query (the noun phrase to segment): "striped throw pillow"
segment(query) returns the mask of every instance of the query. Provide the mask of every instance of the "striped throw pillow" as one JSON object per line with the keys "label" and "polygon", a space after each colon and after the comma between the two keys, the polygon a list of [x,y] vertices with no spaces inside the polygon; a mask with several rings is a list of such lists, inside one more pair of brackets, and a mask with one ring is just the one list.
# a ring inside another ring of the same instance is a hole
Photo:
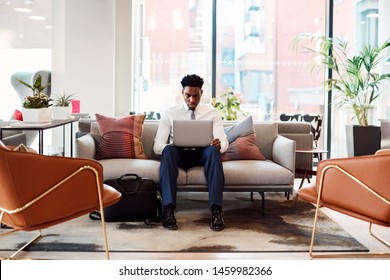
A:
{"label": "striped throw pillow", "polygon": [[143,123],[146,116],[144,115],[132,115],[116,118],[104,116],[99,114],[95,114],[99,130],[102,138],[97,148],[96,155],[96,159],[126,158],[146,159],[147,157],[144,152],[142,141],[142,133]]}

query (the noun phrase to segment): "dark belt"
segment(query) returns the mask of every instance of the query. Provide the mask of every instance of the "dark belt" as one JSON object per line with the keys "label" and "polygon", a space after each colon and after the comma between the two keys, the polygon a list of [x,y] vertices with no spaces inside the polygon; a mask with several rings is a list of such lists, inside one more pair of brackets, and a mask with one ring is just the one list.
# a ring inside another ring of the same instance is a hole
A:
{"label": "dark belt", "polygon": [[201,149],[199,148],[181,148],[182,150],[189,151],[195,151]]}

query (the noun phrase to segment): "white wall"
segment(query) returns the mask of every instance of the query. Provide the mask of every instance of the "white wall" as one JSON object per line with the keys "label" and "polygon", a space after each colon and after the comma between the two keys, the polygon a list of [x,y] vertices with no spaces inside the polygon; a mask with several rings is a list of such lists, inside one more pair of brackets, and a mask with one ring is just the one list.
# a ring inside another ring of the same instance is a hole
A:
{"label": "white wall", "polygon": [[81,1],[75,0],[57,0],[52,2],[53,8],[53,17],[52,80],[52,91],[60,93],[64,90],[69,93],[77,93],[77,97],[81,102],[81,113],[89,113],[93,117],[97,113],[113,116],[115,111],[115,22],[116,0],[85,0]]}
{"label": "white wall", "polygon": [[15,109],[21,110],[21,105],[19,97],[11,84],[10,79],[11,75],[17,72],[23,71],[28,72],[34,72],[38,70],[51,70],[51,60],[50,62],[51,53],[51,49],[43,49],[33,48],[29,49],[9,48],[0,48],[0,59],[1,63],[0,70],[0,120],[9,120],[14,112]]}
{"label": "white wall", "polygon": [[[65,89],[66,93],[77,93],[76,98],[81,100],[81,112],[90,114],[91,118],[95,118],[95,113],[111,116],[122,116],[130,111],[131,105],[132,72],[131,61],[131,13],[132,1],[124,0],[54,0],[52,4],[52,93],[62,93]],[[62,146],[62,132],[53,131],[53,145]]]}
{"label": "white wall", "polygon": [[114,111],[116,116],[120,116],[127,114],[131,111],[133,76],[133,67],[131,58],[132,50],[132,2],[135,1],[123,0],[117,0],[116,3],[115,30],[115,90],[116,95],[115,100],[115,109]]}

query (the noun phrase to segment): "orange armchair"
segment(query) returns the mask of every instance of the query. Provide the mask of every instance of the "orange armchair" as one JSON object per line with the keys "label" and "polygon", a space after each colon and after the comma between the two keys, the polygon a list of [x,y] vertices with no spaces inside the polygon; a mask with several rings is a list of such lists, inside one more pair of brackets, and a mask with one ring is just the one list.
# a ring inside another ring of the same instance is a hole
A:
{"label": "orange armchair", "polygon": [[[303,187],[298,192],[298,196],[302,199],[316,204],[316,210],[310,248],[310,257],[329,257],[331,255],[314,255],[313,251],[319,207],[326,207],[336,211],[368,222],[370,234],[390,248],[390,244],[380,237],[372,232],[372,223],[390,228],[390,150],[380,150],[374,155],[349,158],[331,159],[321,161],[318,166],[316,182]],[[388,256],[389,252],[379,254],[364,254],[364,256],[370,255],[381,256]],[[354,257],[358,254],[350,254]]]}
{"label": "orange armchair", "polygon": [[[13,258],[25,248],[42,236],[42,229],[79,217],[97,209],[104,215],[103,208],[120,200],[121,194],[111,187],[103,184],[102,167],[97,161],[84,159],[48,156],[32,153],[11,150],[6,147],[0,145],[0,222],[14,229],[0,235],[0,238],[20,230],[25,231],[39,230],[39,234],[9,258]],[[107,260],[109,258],[109,253],[105,223],[103,215],[101,220]]]}

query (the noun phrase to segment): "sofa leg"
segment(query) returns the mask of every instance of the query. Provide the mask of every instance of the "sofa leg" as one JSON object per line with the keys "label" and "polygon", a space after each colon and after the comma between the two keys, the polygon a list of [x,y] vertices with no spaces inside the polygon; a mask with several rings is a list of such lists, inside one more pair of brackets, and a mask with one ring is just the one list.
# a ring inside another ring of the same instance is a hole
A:
{"label": "sofa leg", "polygon": [[266,215],[265,214],[265,193],[263,192],[259,192],[260,195],[262,199],[262,216]]}

